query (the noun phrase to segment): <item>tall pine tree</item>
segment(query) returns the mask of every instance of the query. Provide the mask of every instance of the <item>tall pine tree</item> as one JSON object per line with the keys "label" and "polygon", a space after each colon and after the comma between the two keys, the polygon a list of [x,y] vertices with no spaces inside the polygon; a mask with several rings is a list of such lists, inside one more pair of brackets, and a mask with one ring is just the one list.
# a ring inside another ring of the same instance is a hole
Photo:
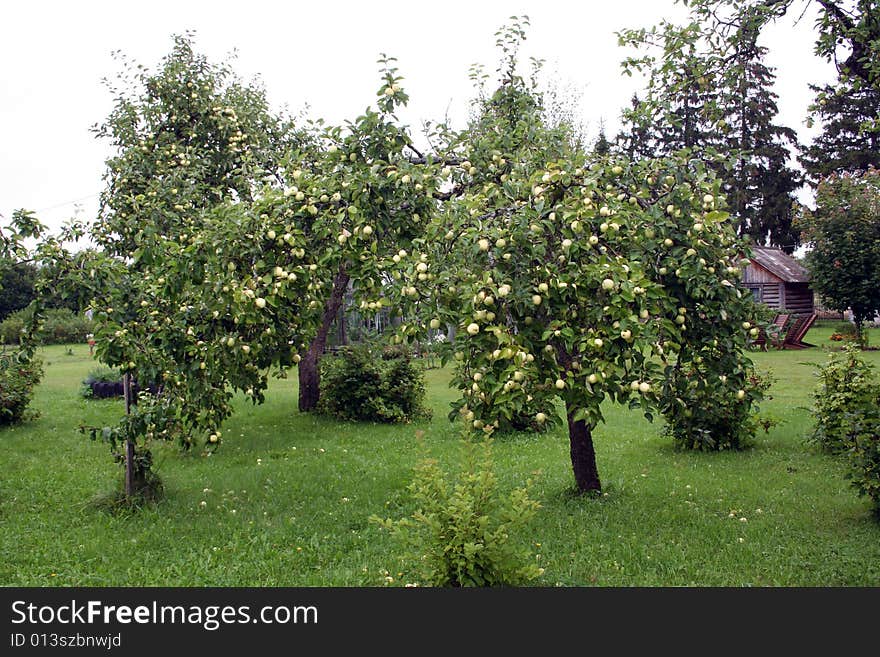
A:
{"label": "tall pine tree", "polygon": [[766,49],[751,42],[738,53],[736,65],[729,67],[729,79],[723,84],[721,93],[723,113],[721,124],[727,130],[724,139],[727,152],[736,156],[729,170],[720,170],[731,211],[740,221],[738,229],[740,235],[749,235],[756,244],[768,243],[791,253],[800,243],[798,232],[792,225],[794,214],[794,194],[801,185],[800,175],[788,165],[791,151],[797,148],[797,136],[793,129],[776,124],[774,120],[778,114],[777,95],[772,89],[775,75],[763,62]]}

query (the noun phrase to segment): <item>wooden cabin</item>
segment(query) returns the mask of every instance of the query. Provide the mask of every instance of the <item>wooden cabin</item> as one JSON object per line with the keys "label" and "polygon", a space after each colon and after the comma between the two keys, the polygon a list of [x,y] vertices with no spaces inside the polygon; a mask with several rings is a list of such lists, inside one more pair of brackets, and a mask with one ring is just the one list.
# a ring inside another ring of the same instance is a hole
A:
{"label": "wooden cabin", "polygon": [[794,315],[811,315],[814,311],[814,294],[810,286],[810,276],[808,271],[793,258],[777,248],[759,246],[752,249],[751,261],[743,274],[743,286],[751,291],[756,300],[772,308],[783,309]]}

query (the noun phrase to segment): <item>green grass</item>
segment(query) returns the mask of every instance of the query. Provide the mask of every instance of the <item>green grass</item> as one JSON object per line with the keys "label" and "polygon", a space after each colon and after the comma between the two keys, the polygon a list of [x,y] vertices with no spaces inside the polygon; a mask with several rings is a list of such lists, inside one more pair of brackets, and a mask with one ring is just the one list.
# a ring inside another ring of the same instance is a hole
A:
{"label": "green grass", "polygon": [[[155,449],[167,496],[160,503],[130,514],[112,515],[94,503],[119,485],[120,473],[104,444],[91,442],[76,431],[78,424],[111,424],[123,410],[120,402],[80,399],[79,384],[94,364],[85,346],[45,348],[46,375],[32,405],[42,413],[37,421],[0,431],[0,585],[29,586],[381,586],[387,571],[397,580],[396,543],[367,519],[373,514],[400,518],[411,510],[405,489],[415,463],[427,452],[452,466],[459,450],[456,431],[445,418],[452,397],[446,370],[428,371],[429,403],[434,408],[434,420],[403,426],[345,424],[296,412],[295,380],[273,381],[265,404],[257,408],[243,401],[224,429],[224,444],[216,455],[182,454],[171,444]],[[844,479],[844,464],[805,445],[813,368],[804,363],[825,361],[823,350],[754,352],[754,360],[777,377],[764,411],[782,421],[745,452],[713,454],[677,453],[662,432],[662,423],[650,424],[637,414],[613,406],[594,436],[605,493],[597,499],[574,497],[567,438],[561,427],[546,436],[522,435],[496,439],[495,462],[503,486],[512,487],[534,478],[533,496],[543,505],[524,540],[545,570],[541,585],[658,586],[880,586],[880,525]],[[830,347],[828,327],[816,327],[806,340]],[[868,352],[869,361],[880,363],[880,352]],[[424,430],[423,446],[415,437]]]}

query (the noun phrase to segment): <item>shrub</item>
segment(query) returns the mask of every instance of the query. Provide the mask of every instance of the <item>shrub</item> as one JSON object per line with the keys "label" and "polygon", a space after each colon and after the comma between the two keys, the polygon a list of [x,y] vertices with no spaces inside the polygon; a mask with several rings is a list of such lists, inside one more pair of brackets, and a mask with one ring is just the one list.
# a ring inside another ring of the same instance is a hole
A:
{"label": "shrub", "polygon": [[2,352],[0,356],[0,426],[6,425],[18,422],[30,415],[35,416],[37,412],[26,410],[33,397],[33,392],[42,375],[41,362],[37,359],[23,360],[18,353],[12,353]]}
{"label": "shrub", "polygon": [[408,350],[397,348],[383,348],[367,345],[343,347],[337,355],[321,358],[321,397],[318,410],[344,420],[386,422],[408,422],[420,417],[430,417],[430,411],[424,406],[425,388],[423,370],[413,362]]}
{"label": "shrub", "polygon": [[25,329],[25,311],[18,311],[9,316],[0,323],[0,344],[12,345],[16,345],[20,343],[22,333]]}
{"label": "shrub", "polygon": [[880,518],[880,413],[877,409],[877,404],[880,400],[880,395],[875,395],[873,406],[863,408],[861,415],[855,420],[851,440],[847,454],[850,468],[847,476],[860,495],[870,497],[875,512]]}
{"label": "shrub", "polygon": [[846,455],[849,465],[848,478],[860,494],[871,499],[876,513],[880,516],[880,408],[880,385],[876,384],[871,366],[860,358],[858,347],[848,344],[842,352],[830,354],[828,363],[817,371],[820,383],[814,394],[815,405],[813,411],[816,423],[811,439],[829,452]]}
{"label": "shrub", "polygon": [[541,505],[528,497],[528,486],[515,489],[505,496],[499,489],[491,458],[491,439],[486,439],[481,445],[465,438],[463,442],[463,467],[455,478],[445,473],[435,459],[426,459],[416,466],[414,479],[408,488],[417,507],[411,516],[397,520],[383,519],[374,516],[370,519],[389,531],[406,546],[403,558],[406,575],[418,585],[449,587],[480,586],[517,586],[539,577],[544,570],[537,567],[527,549],[517,549],[511,540],[533,517]]}
{"label": "shrub", "polygon": [[813,395],[814,401],[813,416],[816,424],[809,439],[827,451],[834,453],[849,449],[854,439],[856,429],[854,420],[863,414],[864,410],[871,407],[877,398],[878,389],[872,378],[872,367],[860,358],[858,348],[853,345],[848,345],[840,352],[832,353],[827,364],[819,368],[816,374],[820,382]]}
{"label": "shrub", "polygon": [[[671,368],[665,385],[664,400],[661,409],[667,422],[666,431],[672,438],[677,448],[709,451],[744,448],[753,439],[760,427],[767,431],[776,421],[760,418],[757,413],[757,406],[772,383],[771,375],[749,368],[737,374],[721,375],[714,374],[711,366],[705,360],[700,363],[693,363],[687,368]],[[723,379],[720,386],[716,379]]]}
{"label": "shrub", "polygon": [[[92,333],[94,329],[93,322],[82,316],[78,315],[66,308],[46,310],[41,321],[40,330],[36,339],[38,344],[72,344],[85,342],[87,334]],[[12,314],[0,323],[0,341],[9,344],[19,344],[22,332],[28,322],[33,311],[29,308]]]}

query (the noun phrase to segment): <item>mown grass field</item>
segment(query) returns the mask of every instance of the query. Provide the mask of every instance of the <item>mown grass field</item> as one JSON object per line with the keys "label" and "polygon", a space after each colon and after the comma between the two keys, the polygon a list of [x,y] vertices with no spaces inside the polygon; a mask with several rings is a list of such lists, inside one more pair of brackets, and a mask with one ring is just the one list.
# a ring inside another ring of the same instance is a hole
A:
{"label": "mown grass field", "polygon": [[[398,518],[412,511],[406,490],[415,463],[428,453],[452,468],[459,453],[458,432],[445,418],[453,393],[447,386],[448,371],[431,369],[426,376],[433,420],[405,426],[355,425],[297,413],[295,380],[274,380],[263,407],[240,402],[238,411],[224,428],[224,444],[216,455],[181,454],[173,444],[155,449],[167,496],[159,503],[131,514],[113,515],[94,503],[119,484],[121,473],[104,444],[92,442],[75,430],[81,424],[109,424],[124,411],[121,402],[81,399],[79,384],[94,364],[86,346],[45,348],[46,374],[32,405],[42,413],[38,421],[0,430],[0,586],[380,586],[401,583],[397,543],[367,519],[373,514]],[[543,505],[527,532],[519,536],[545,571],[538,586],[880,586],[880,524],[844,478],[844,464],[807,446],[810,396],[815,383],[810,362],[824,362],[828,354],[819,349],[753,353],[754,360],[777,377],[764,411],[782,422],[745,452],[710,454],[676,452],[662,431],[662,421],[651,425],[636,413],[609,406],[607,420],[594,434],[605,494],[599,499],[573,497],[567,437],[561,427],[544,436],[524,435],[497,438],[494,450],[496,467],[505,488],[533,479],[532,495]],[[831,328],[813,328],[806,340],[828,348]],[[866,359],[880,364],[880,352],[867,352]]]}

